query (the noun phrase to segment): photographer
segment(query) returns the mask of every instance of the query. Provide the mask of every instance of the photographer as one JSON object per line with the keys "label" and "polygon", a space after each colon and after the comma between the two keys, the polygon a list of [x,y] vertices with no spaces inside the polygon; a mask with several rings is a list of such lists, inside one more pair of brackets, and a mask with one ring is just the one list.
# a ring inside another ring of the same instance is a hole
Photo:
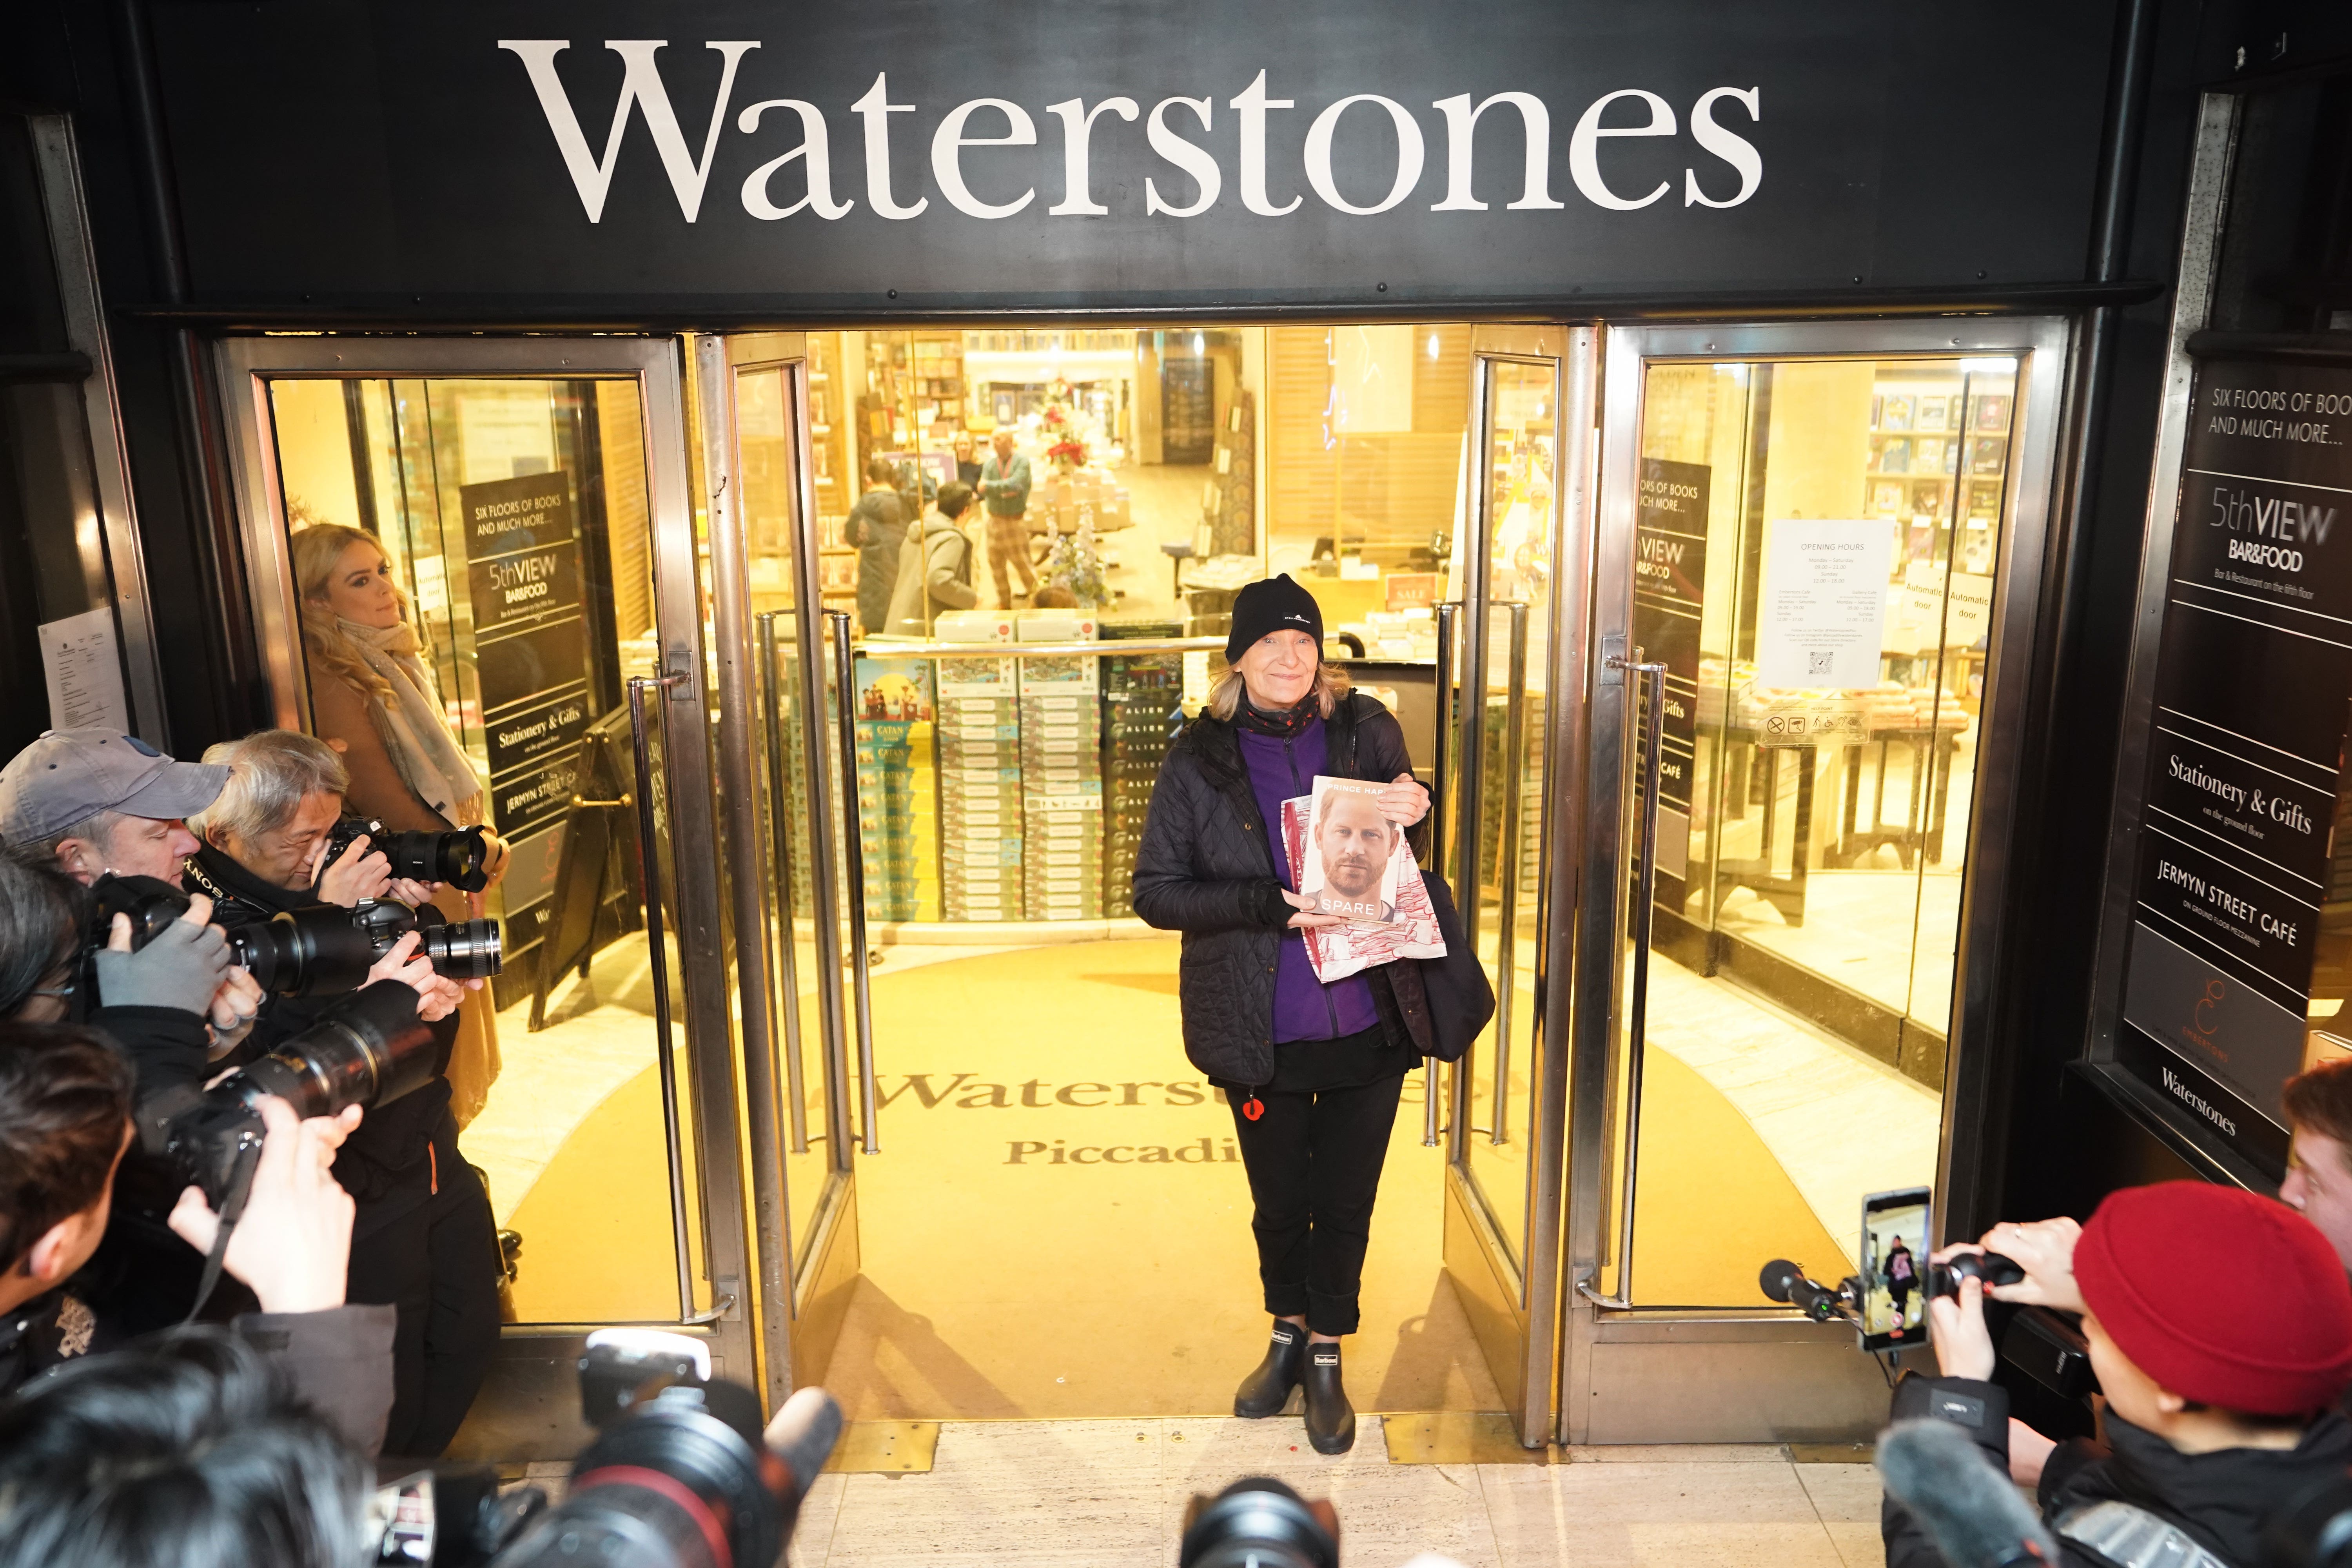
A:
{"label": "photographer", "polygon": [[49,859],[87,885],[107,871],[151,876],[180,886],[182,861],[197,845],[184,820],[213,802],[226,781],[226,768],[178,762],[130,736],[100,728],[47,731],[0,770],[0,843]]}
{"label": "photographer", "polygon": [[365,1515],[372,1480],[368,1466],[318,1409],[299,1399],[282,1373],[240,1338],[210,1327],[181,1331],[151,1345],[81,1361],[0,1408],[0,1562],[78,1564],[84,1568],[347,1568],[375,1560]]}
{"label": "photographer", "polygon": [[[352,1568],[363,1563],[492,1563],[498,1568],[577,1568],[581,1564],[731,1564],[738,1568],[781,1568],[803,1501],[841,1435],[840,1406],[820,1388],[802,1388],[762,1427],[758,1395],[647,1340],[696,1351],[694,1342],[638,1332],[636,1345],[592,1344],[580,1367],[583,1410],[600,1433],[574,1460],[559,1505],[537,1487],[499,1488],[486,1468],[413,1473],[372,1489],[366,1464],[279,1372],[234,1336],[203,1327],[71,1366],[0,1408],[0,1562],[100,1568]],[[1243,1500],[1209,1529],[1255,1544],[1270,1512]]]}
{"label": "photographer", "polygon": [[[0,841],[28,865],[48,865],[87,887],[103,875],[146,876],[182,887],[184,860],[198,845],[184,820],[215,800],[227,779],[225,767],[177,762],[134,738],[103,729],[49,731],[0,770]],[[217,1040],[232,1039],[252,1022],[262,996],[249,975],[226,965],[216,990],[199,1010],[205,1013]]]}
{"label": "photographer", "polygon": [[[454,1005],[464,993],[456,983],[437,979],[434,1011],[438,1054],[432,1083],[372,1115],[339,1154],[334,1172],[358,1205],[349,1289],[352,1300],[393,1304],[399,1310],[396,1394],[385,1447],[415,1458],[437,1455],[455,1435],[488,1367],[498,1340],[499,1254],[487,1194],[459,1152],[446,1070],[455,1032]],[[205,760],[228,766],[229,778],[218,799],[193,822],[204,843],[186,865],[190,885],[213,896],[216,918],[232,926],[326,902],[349,907],[386,896],[415,906],[431,900],[433,887],[391,878],[388,859],[361,837],[329,858],[348,777],[339,755],[313,737],[288,731],[267,731],[208,750]],[[260,1054],[314,1020],[331,999],[271,997],[240,1058]]]}
{"label": "photographer", "polygon": [[2352,1270],[2352,1058],[2323,1063],[2286,1081],[2282,1103],[2292,1132],[2288,1171],[2279,1191],[2280,1200],[2301,1213],[2322,1232],[2346,1268]]}
{"label": "photographer", "polygon": [[[97,1348],[98,1324],[68,1284],[91,1258],[108,1226],[113,1173],[132,1142],[130,1070],[118,1053],[91,1030],[71,1026],[0,1024],[0,1394]],[[355,1108],[340,1117],[299,1121],[282,1101],[266,1100],[259,1109],[267,1131],[246,1207],[224,1253],[224,1269],[251,1289],[262,1310],[236,1320],[236,1331],[273,1355],[295,1384],[355,1444],[373,1452],[382,1442],[392,1394],[390,1359],[394,1316],[383,1307],[346,1307],[343,1288],[353,1205],[328,1172],[334,1153],[360,1119]],[[184,1190],[170,1217],[173,1231],[199,1252],[212,1248],[218,1223],[200,1189]]]}
{"label": "photographer", "polygon": [[[2105,1450],[2078,1440],[2054,1446],[2008,1416],[1979,1279],[1962,1279],[1957,1297],[1933,1297],[1928,1308],[1940,1377],[1906,1376],[1896,1389],[1893,1416],[1950,1421],[2020,1480],[2037,1480],[2040,1507],[2069,1564],[2105,1563],[2116,1527],[2174,1537],[2179,1561],[2191,1544],[2232,1563],[2253,1563],[2264,1517],[2317,1480],[2340,1474],[2352,1458],[2352,1426],[2332,1408],[2352,1381],[2352,1287],[2323,1236],[2284,1207],[2236,1189],[2179,1181],[2111,1194],[2084,1226],[2064,1219],[1995,1226],[1979,1245],[1948,1247],[1936,1259],[1990,1248],[2017,1262],[2025,1278],[1991,1292],[1996,1299],[2078,1313],[2103,1394]],[[1918,1521],[1890,1496],[1881,1519],[1889,1568],[1923,1568],[1942,1559]]]}

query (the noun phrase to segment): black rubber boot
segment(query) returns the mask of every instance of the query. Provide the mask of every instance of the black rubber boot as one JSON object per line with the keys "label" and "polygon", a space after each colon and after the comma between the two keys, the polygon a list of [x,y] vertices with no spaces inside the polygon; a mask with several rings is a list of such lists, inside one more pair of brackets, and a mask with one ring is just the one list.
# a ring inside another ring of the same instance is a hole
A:
{"label": "black rubber boot", "polygon": [[1278,1319],[1273,1325],[1271,1343],[1264,1360],[1244,1380],[1236,1394],[1234,1411],[1237,1416],[1255,1419],[1277,1415],[1286,1404],[1292,1388],[1299,1384],[1307,1338],[1307,1330]]}
{"label": "black rubber boot", "polygon": [[1303,1378],[1305,1389],[1305,1426],[1312,1446],[1319,1454],[1337,1455],[1349,1451],[1355,1439],[1356,1417],[1342,1384],[1339,1348],[1338,1342],[1317,1342],[1310,1347]]}

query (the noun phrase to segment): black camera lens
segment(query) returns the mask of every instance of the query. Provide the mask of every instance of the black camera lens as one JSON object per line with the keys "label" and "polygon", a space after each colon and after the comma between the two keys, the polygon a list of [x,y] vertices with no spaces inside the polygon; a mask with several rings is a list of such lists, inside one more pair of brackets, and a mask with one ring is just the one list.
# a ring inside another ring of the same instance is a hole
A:
{"label": "black camera lens", "polygon": [[431,1027],[418,1020],[416,992],[398,981],[381,981],[360,991],[275,1052],[235,1072],[219,1086],[248,1100],[268,1094],[283,1098],[304,1118],[336,1114],[349,1105],[378,1106],[391,1102],[430,1081],[436,1068]]}
{"label": "black camera lens", "polygon": [[371,849],[385,855],[391,877],[427,882],[446,882],[472,893],[487,888],[488,854],[487,830],[480,826],[442,831],[393,830],[375,818],[344,817],[338,822],[330,837],[330,847],[322,865],[331,865],[358,837],[368,837]]}
{"label": "black camera lens", "polygon": [[386,834],[377,841],[388,856],[394,877],[451,884],[466,891],[482,891],[487,886],[488,847],[485,830],[479,826],[445,832],[399,831]]}
{"label": "black camera lens", "polygon": [[459,981],[485,979],[499,973],[502,967],[502,942],[499,921],[487,919],[450,922],[431,904],[413,908],[395,900],[364,901],[350,912],[351,923],[365,933],[373,959],[381,959],[411,930],[421,933],[416,953],[431,961],[437,975]]}
{"label": "black camera lens", "polygon": [[289,996],[328,994],[359,988],[379,955],[369,931],[354,920],[354,912],[331,904],[277,913],[268,921],[236,927],[228,932],[235,957],[265,990]]}
{"label": "black camera lens", "polygon": [[256,1102],[264,1096],[282,1097],[301,1118],[335,1114],[352,1103],[372,1107],[390,1102],[430,1081],[437,1068],[433,1030],[418,1018],[416,993],[397,981],[375,983],[339,1004],[314,1026],[284,1043],[276,1052],[232,1073],[199,1097],[142,1107],[139,1118],[145,1144],[172,1163],[184,1180],[203,1188],[216,1212],[222,1210],[243,1169],[249,1173],[261,1134]]}
{"label": "black camera lens", "polygon": [[505,1568],[590,1562],[626,1568],[719,1568],[720,1564],[764,1565],[778,1563],[798,1501],[794,1481],[761,1440],[757,1397],[740,1385],[674,1384],[635,1402],[622,1418],[602,1432],[574,1464],[568,1496],[499,1560]]}
{"label": "black camera lens", "polygon": [[120,913],[130,917],[131,951],[138,951],[189,909],[189,899],[165,880],[140,876],[121,876],[110,873],[99,879],[90,889],[95,911],[92,942],[101,946],[110,940],[112,917]]}
{"label": "black camera lens", "polygon": [[1237,1481],[1212,1500],[1195,1498],[1180,1551],[1180,1568],[1336,1568],[1339,1560],[1336,1540],[1294,1489],[1272,1478],[1251,1478]]}
{"label": "black camera lens", "polygon": [[437,974],[457,981],[486,979],[500,973],[502,966],[502,941],[499,923],[491,918],[448,922],[429,908],[418,910],[418,928],[424,932],[419,951],[430,959]]}

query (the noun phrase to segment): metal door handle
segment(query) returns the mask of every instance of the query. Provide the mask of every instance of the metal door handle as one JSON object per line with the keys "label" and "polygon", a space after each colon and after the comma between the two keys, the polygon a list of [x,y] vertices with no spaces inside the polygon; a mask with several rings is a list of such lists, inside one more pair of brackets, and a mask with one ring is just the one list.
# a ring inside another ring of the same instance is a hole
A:
{"label": "metal door handle", "polygon": [[1655,880],[1655,855],[1663,743],[1664,662],[1642,662],[1642,649],[1634,647],[1631,658],[1611,655],[1606,667],[1622,672],[1629,693],[1639,684],[1647,718],[1642,747],[1640,847],[1633,935],[1633,966],[1627,1003],[1625,1129],[1619,1187],[1622,1208],[1617,1258],[1616,1293],[1602,1297],[1587,1283],[1580,1282],[1579,1290],[1601,1306],[1622,1309],[1633,1305],[1631,1287],[1638,1165],[1638,1144],[1645,1050],[1647,988]]}
{"label": "metal door handle", "polygon": [[[1436,633],[1434,692],[1435,710],[1432,752],[1432,806],[1429,817],[1432,867],[1442,868],[1448,864],[1445,855],[1446,793],[1449,781],[1451,738],[1454,721],[1454,658],[1459,605],[1449,602],[1435,605]],[[1424,1060],[1424,1147],[1437,1147],[1440,1142],[1439,1075],[1434,1058]],[[1458,889],[1455,893],[1457,907],[1463,895]]]}
{"label": "metal door handle", "polygon": [[663,905],[646,712],[647,690],[671,692],[688,684],[685,673],[633,678],[628,683],[641,871],[650,955],[658,1075],[665,1134],[681,1325],[710,1321],[726,1308],[715,1307],[710,1314],[695,1313],[679,1106],[673,1047],[667,955],[662,910]]}
{"label": "metal door handle", "polygon": [[794,799],[786,769],[777,622],[780,612],[769,611],[754,617],[762,682],[762,706],[766,733],[772,830],[771,854],[778,932],[778,988],[782,1000],[788,1106],[789,1150],[795,1154],[808,1152],[796,946],[793,930],[793,898],[788,814]]}
{"label": "metal door handle", "polygon": [[842,840],[845,852],[850,952],[861,1098],[862,1152],[878,1155],[877,1083],[872,1035],[868,943],[863,868],[861,814],[857,808],[856,748],[855,728],[856,683],[849,614],[830,609],[824,613],[834,639],[844,801]]}
{"label": "metal door handle", "polygon": [[1510,638],[1504,757],[1504,818],[1498,848],[1501,896],[1497,930],[1497,970],[1492,1128],[1489,1140],[1494,1146],[1507,1144],[1512,999],[1515,986],[1516,909],[1524,811],[1524,782],[1519,773],[1525,741],[1528,605],[1514,601],[1489,606],[1509,611]]}

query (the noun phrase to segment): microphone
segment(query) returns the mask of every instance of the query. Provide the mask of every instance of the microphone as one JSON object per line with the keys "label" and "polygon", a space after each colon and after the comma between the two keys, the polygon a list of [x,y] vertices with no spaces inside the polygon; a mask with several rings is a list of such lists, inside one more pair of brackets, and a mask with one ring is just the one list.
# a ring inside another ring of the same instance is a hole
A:
{"label": "microphone", "polygon": [[1952,1425],[1934,1418],[1894,1423],[1878,1439],[1875,1460],[1887,1493],[1920,1521],[1951,1568],[2015,1568],[2027,1564],[2055,1564],[2060,1561],[2057,1544],[2018,1493],[2008,1475],[1989,1461],[1988,1453]]}
{"label": "microphone", "polygon": [[1764,1266],[1759,1277],[1760,1291],[1772,1301],[1795,1305],[1813,1320],[1825,1322],[1843,1314],[1843,1299],[1840,1292],[1813,1281],[1804,1275],[1801,1266],[1783,1259],[1774,1259]]}

